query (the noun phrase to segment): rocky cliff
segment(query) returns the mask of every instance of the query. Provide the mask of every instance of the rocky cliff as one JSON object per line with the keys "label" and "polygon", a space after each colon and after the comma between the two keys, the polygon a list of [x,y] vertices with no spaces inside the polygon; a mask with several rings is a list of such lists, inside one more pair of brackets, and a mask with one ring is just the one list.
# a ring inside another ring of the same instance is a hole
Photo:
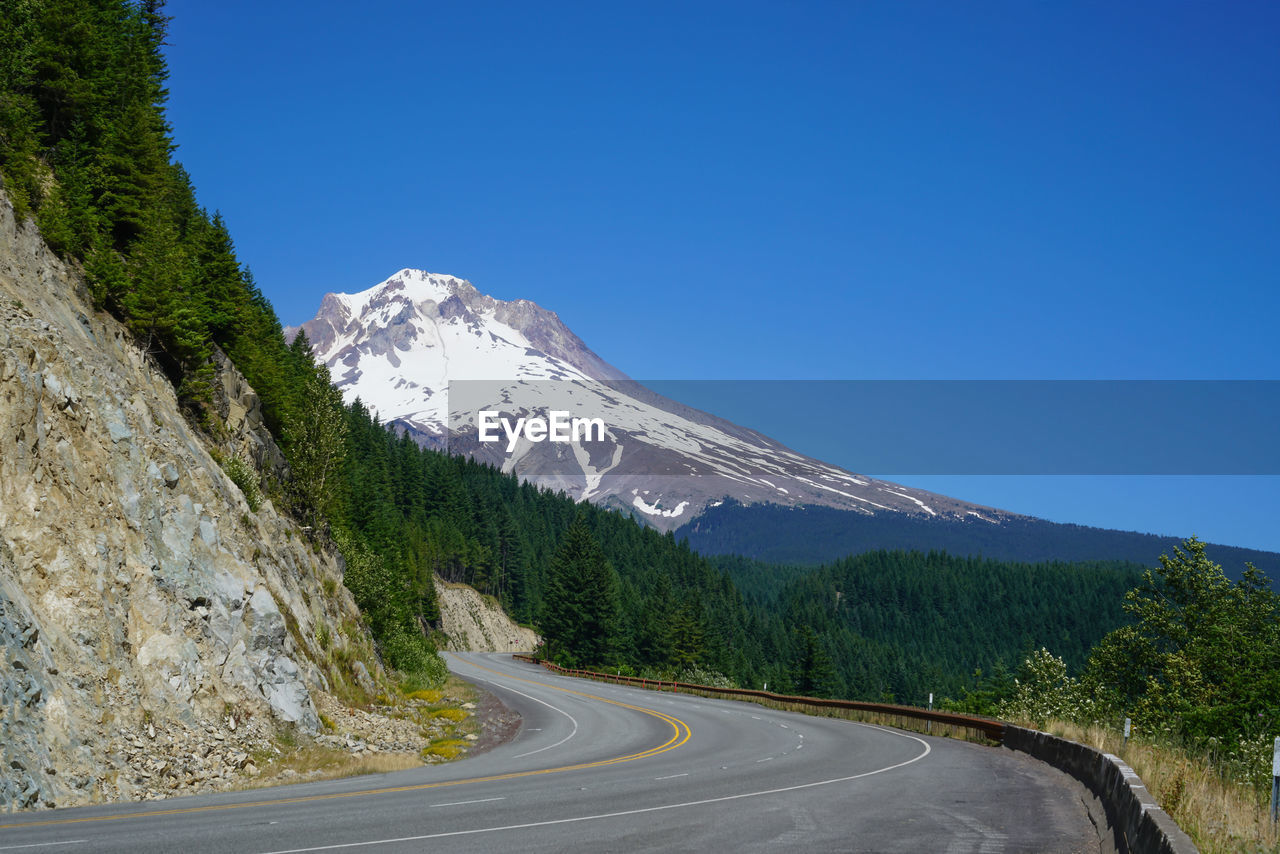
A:
{"label": "rocky cliff", "polygon": [[231,775],[280,726],[314,731],[319,723],[311,692],[343,677],[330,663],[335,645],[371,646],[357,627],[359,614],[341,582],[341,563],[264,500],[255,513],[210,453],[242,454],[262,469],[279,469],[283,460],[259,422],[256,396],[228,363],[221,366],[219,407],[228,431],[220,449],[188,427],[170,385],[115,320],[92,309],[81,276],[49,251],[32,224],[16,222],[12,206],[0,196],[0,810],[154,796]]}
{"label": "rocky cliff", "polygon": [[514,623],[491,597],[485,597],[469,585],[446,582],[437,577],[434,581],[441,618],[441,629],[448,638],[446,649],[454,651],[525,652],[533,651],[541,639],[534,631]]}

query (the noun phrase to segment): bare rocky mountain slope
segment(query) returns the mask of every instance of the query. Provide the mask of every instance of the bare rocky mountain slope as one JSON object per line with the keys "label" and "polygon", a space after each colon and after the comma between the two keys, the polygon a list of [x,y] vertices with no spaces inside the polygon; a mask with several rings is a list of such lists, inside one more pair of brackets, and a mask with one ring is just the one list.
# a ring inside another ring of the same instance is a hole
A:
{"label": "bare rocky mountain slope", "polygon": [[269,468],[282,459],[259,419],[257,397],[231,366],[222,364],[220,401],[229,435],[215,449],[182,418],[172,387],[115,320],[91,308],[81,276],[48,250],[32,223],[16,223],[12,205],[0,192],[0,489],[0,767],[0,810],[158,796],[168,790],[194,790],[235,775],[280,726],[315,731],[320,724],[312,695],[345,672],[333,666],[335,649],[361,650],[376,671],[336,554],[314,546],[293,522],[277,513],[268,500],[254,513],[210,453],[242,454]]}

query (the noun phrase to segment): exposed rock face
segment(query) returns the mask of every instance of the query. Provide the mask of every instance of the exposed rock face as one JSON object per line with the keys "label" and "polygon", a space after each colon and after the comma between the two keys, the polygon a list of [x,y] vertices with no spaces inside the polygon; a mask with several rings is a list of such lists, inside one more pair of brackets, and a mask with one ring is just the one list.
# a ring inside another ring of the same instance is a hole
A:
{"label": "exposed rock face", "polygon": [[243,376],[221,351],[215,351],[215,360],[217,381],[214,388],[214,406],[229,435],[224,444],[224,449],[249,461],[262,473],[264,479],[282,480],[288,477],[288,466],[283,454],[276,445],[269,431],[265,427],[260,400]]}
{"label": "exposed rock face", "polygon": [[[181,415],[170,383],[144,358],[119,323],[92,310],[79,276],[50,253],[32,224],[17,224],[9,201],[0,193],[0,568],[0,810],[146,796],[149,782],[120,747],[124,732],[223,729],[228,719],[252,720],[259,735],[285,723],[313,731],[319,723],[310,690],[327,686],[316,628],[358,619],[358,612],[341,583],[341,564],[334,555],[315,549],[297,527],[265,501],[255,515]],[[270,472],[284,461],[262,426],[256,397],[235,370],[224,364],[221,402],[231,435],[226,451],[240,450]]]}
{"label": "exposed rock face", "polygon": [[449,639],[446,649],[453,651],[524,652],[531,651],[538,645],[540,638],[534,631],[517,625],[495,604],[467,585],[444,582],[437,577],[435,582],[442,629]]}

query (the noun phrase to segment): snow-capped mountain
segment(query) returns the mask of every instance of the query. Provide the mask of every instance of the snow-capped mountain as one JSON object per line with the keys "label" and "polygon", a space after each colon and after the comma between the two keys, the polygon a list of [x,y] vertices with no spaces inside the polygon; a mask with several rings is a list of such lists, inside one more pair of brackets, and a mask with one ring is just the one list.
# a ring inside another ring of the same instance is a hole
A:
{"label": "snow-capped mountain", "polygon": [[[316,317],[302,325],[318,359],[329,366],[334,381],[349,402],[357,396],[385,422],[406,430],[421,443],[447,446],[578,498],[628,510],[662,530],[673,530],[729,496],[742,503],[818,504],[871,514],[898,513],[995,521],[1005,513],[923,491],[858,475],[797,453],[763,435],[663,397],[632,381],[589,349],[556,315],[526,300],[500,301],[482,294],[467,281],[407,268],[370,289],[354,294],[326,294]],[[535,419],[556,411],[599,421],[602,427],[583,442],[538,441],[537,433],[508,434],[519,418]],[[489,441],[481,441],[481,428],[494,421],[484,410],[506,419],[506,427],[487,430]]]}

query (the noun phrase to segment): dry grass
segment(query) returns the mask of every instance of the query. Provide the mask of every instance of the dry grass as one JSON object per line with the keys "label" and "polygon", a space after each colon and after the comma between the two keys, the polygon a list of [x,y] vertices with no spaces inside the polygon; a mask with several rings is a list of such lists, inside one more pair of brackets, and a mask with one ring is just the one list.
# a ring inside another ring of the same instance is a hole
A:
{"label": "dry grass", "polygon": [[454,674],[451,671],[444,685],[444,690],[448,695],[459,698],[465,702],[475,702],[478,696],[476,687],[470,683],[465,681]]}
{"label": "dry grass", "polygon": [[451,674],[441,689],[414,690],[403,695],[406,704],[401,715],[424,726],[434,723],[445,725],[453,729],[458,737],[478,731],[478,724],[471,711],[461,708],[463,704],[477,702],[477,693],[475,687]]}
{"label": "dry grass", "polygon": [[258,788],[307,781],[336,779],[374,773],[388,773],[422,766],[422,759],[414,753],[377,753],[362,755],[354,755],[344,750],[311,744],[283,748],[279,756],[255,756],[261,770],[261,775],[244,783],[243,788]]}
{"label": "dry grass", "polygon": [[406,695],[406,699],[411,700],[420,700],[432,704],[436,704],[440,703],[444,696],[444,692],[440,690],[425,689],[411,692]]}
{"label": "dry grass", "polygon": [[427,747],[423,749],[422,754],[423,759],[430,760],[434,758],[447,761],[456,759],[466,751],[469,742],[462,739],[442,738],[434,741]]}
{"label": "dry grass", "polygon": [[[377,698],[398,708],[392,714],[426,725],[431,723],[444,724],[444,731],[420,752],[374,752],[355,754],[341,748],[325,746],[287,731],[278,735],[273,749],[258,751],[251,759],[260,770],[259,776],[244,781],[240,788],[258,788],[296,782],[335,779],[368,774],[385,773],[422,767],[425,761],[432,764],[464,757],[470,745],[466,735],[479,733],[479,722],[475,715],[460,707],[464,703],[473,702],[478,698],[474,687],[452,675],[442,688],[414,691],[403,694],[404,704],[384,696]],[[334,721],[323,715],[320,720],[326,731],[333,732],[339,730]],[[355,694],[348,699],[364,700],[360,705],[368,705],[365,695]]]}
{"label": "dry grass", "polygon": [[[445,707],[430,707],[430,711],[438,717],[443,717],[451,722],[459,736],[479,733],[479,719],[472,711],[462,709],[461,705],[469,703],[474,706],[479,700],[479,694],[475,686],[450,673],[443,689],[446,697],[455,698],[456,706],[452,703]],[[460,713],[466,717],[459,717]]]}
{"label": "dry grass", "polygon": [[1133,739],[1125,745],[1121,734],[1098,726],[1086,727],[1053,720],[1043,731],[1117,755],[1137,772],[1154,797],[1205,854],[1234,854],[1238,852],[1280,852],[1280,835],[1269,819],[1269,802],[1250,786],[1226,781],[1215,771],[1207,757],[1192,755],[1180,749],[1160,746]]}
{"label": "dry grass", "polygon": [[469,715],[467,711],[460,708],[443,708],[430,712],[434,718],[446,720],[456,724],[466,720]]}
{"label": "dry grass", "polygon": [[462,703],[474,703],[478,698],[475,686],[451,674],[442,689],[435,691],[421,691],[408,695],[432,704],[421,710],[421,715],[428,720],[445,724],[445,733],[434,739],[421,753],[422,760],[429,762],[451,761],[466,755],[471,744],[466,735],[478,735],[479,723],[477,717],[461,707]]}
{"label": "dry grass", "polygon": [[421,763],[413,753],[380,753],[357,756],[341,750],[313,745],[293,752],[269,768],[278,775],[285,770],[292,770],[300,775],[318,771],[313,779],[332,779],[370,773],[384,773],[420,767]]}

